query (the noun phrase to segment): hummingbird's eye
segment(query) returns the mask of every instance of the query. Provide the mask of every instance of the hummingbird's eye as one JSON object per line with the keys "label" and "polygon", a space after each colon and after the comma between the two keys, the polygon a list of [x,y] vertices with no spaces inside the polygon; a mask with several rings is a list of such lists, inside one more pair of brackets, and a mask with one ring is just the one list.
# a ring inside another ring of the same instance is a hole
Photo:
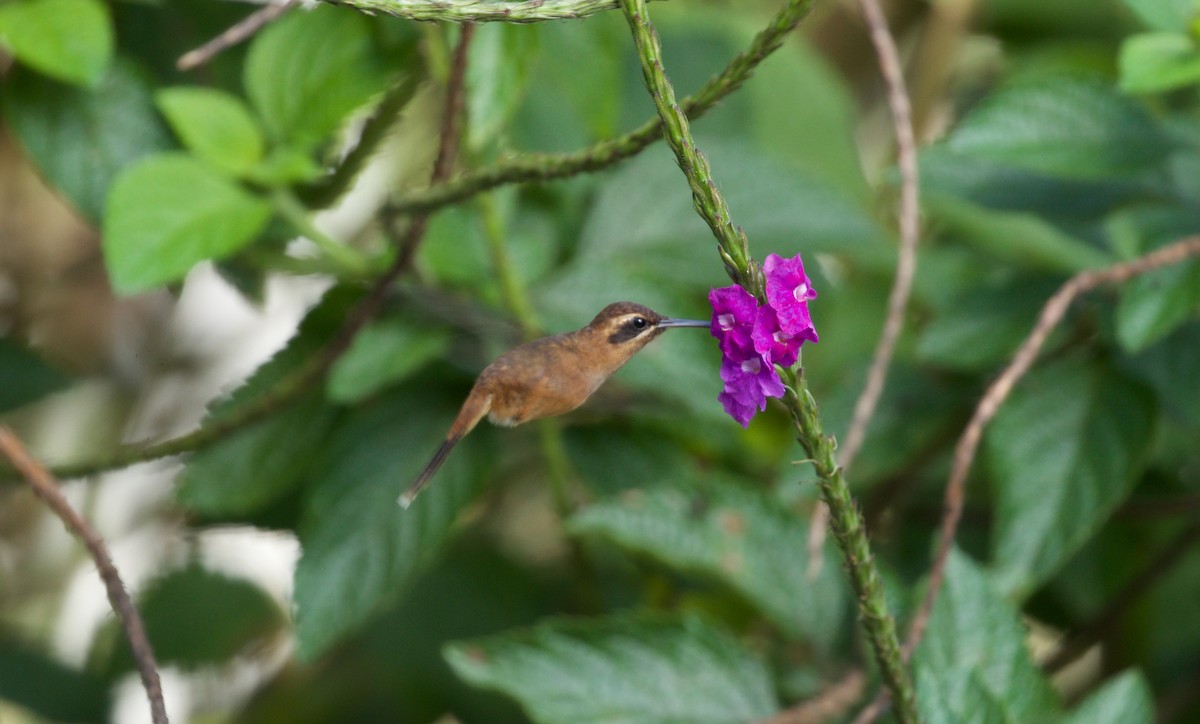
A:
{"label": "hummingbird's eye", "polygon": [[647,320],[642,317],[634,317],[631,321],[632,326],[636,329],[644,329],[647,325]]}

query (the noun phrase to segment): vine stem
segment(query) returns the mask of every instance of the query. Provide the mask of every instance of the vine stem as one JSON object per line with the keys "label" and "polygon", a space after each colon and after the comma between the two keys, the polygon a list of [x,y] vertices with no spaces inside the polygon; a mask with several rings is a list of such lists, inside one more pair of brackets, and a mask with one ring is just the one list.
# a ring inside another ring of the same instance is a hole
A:
{"label": "vine stem", "polygon": [[134,660],[149,701],[152,720],[155,724],[167,724],[168,721],[156,659],[141,617],[128,592],[102,538],[80,514],[67,501],[54,477],[27,450],[19,438],[8,427],[0,426],[0,451],[29,484],[34,492],[63,523],[70,532],[82,542],[95,564],[112,607],[128,640]]}
{"label": "vine stem", "polygon": [[618,0],[527,0],[523,2],[498,2],[494,0],[323,0],[331,4],[348,6],[370,13],[381,13],[413,20],[464,23],[502,22],[515,23],[530,23],[553,20],[577,19],[617,8]]}
{"label": "vine stem", "polygon": [[[394,200],[391,205],[397,212],[428,210],[461,201],[481,192],[509,183],[555,180],[608,167],[635,155],[663,137],[661,120],[656,114],[633,131],[569,154],[529,154],[484,168],[465,173],[453,180],[431,186]],[[776,14],[764,29],[757,34],[748,48],[733,58],[726,68],[712,78],[698,91],[681,102],[680,107],[690,119],[700,118],[726,96],[740,88],[762,61],[780,47],[784,39],[810,12],[814,0],[789,0]]]}
{"label": "vine stem", "polygon": [[[813,462],[822,496],[831,509],[831,526],[846,563],[852,586],[857,595],[863,628],[886,683],[898,703],[897,714],[901,722],[917,722],[916,695],[901,652],[895,622],[888,609],[881,580],[873,560],[861,514],[856,507],[835,456],[836,441],[824,434],[814,401],[803,377],[786,369],[781,371],[789,390],[783,400],[797,427],[799,442]],[[751,262],[745,233],[733,225],[728,208],[714,180],[708,162],[696,146],[686,118],[675,100],[673,88],[664,70],[658,36],[647,15],[646,0],[620,0],[636,44],[645,81],[662,122],[663,132],[692,190],[694,206],[715,235],[720,255],[732,279],[762,298],[761,271]]]}

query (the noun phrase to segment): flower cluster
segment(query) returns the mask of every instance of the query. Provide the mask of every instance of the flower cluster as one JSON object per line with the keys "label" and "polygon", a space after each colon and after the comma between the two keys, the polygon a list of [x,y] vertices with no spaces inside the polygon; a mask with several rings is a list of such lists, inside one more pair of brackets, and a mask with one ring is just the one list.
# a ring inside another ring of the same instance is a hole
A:
{"label": "flower cluster", "polygon": [[765,410],[767,397],[783,397],[785,388],[775,368],[776,364],[786,367],[796,363],[803,341],[818,342],[818,337],[808,310],[808,301],[816,297],[799,255],[786,260],[772,253],[763,262],[767,304],[760,306],[754,296],[738,285],[710,290],[709,299],[713,309],[711,334],[718,339],[722,355],[721,377],[725,390],[717,397],[727,412],[745,428],[758,411]]}

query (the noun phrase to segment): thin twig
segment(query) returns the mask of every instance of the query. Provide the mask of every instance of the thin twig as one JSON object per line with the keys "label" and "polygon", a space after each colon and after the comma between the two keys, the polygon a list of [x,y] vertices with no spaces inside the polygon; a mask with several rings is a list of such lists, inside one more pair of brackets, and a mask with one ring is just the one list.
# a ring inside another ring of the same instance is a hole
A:
{"label": "thin twig", "polygon": [[[896,271],[889,296],[885,321],[862,389],[854,407],[852,420],[841,446],[839,459],[843,468],[849,470],[862,445],[881,396],[908,305],[915,271],[920,230],[919,181],[916,144],[912,121],[912,111],[899,53],[878,0],[860,0],[871,40],[874,45],[885,84],[897,147],[897,159],[901,180],[899,207],[900,238]],[[823,558],[820,553],[824,543],[829,514],[826,506],[819,501],[812,514],[809,535],[809,579],[814,580],[819,576]]]}
{"label": "thin twig", "polygon": [[[559,179],[606,168],[637,154],[653,143],[663,139],[662,121],[656,114],[633,131],[618,137],[599,142],[580,151],[566,154],[529,154],[485,168],[467,172],[451,181],[413,192],[392,202],[391,207],[397,212],[429,210],[464,200],[476,194],[506,184]],[[681,111],[691,120],[698,119],[725,97],[740,88],[762,61],[782,45],[784,40],[807,15],[814,0],[790,0],[756,36],[748,49],[734,57],[722,72],[711,78],[699,91],[680,102]]]}
{"label": "thin twig", "polygon": [[1062,642],[1059,647],[1041,666],[1050,673],[1057,672],[1087,652],[1147,592],[1157,580],[1168,573],[1200,539],[1200,518],[1196,518],[1167,544],[1157,556],[1129,581],[1112,599],[1103,611],[1079,628]]}
{"label": "thin twig", "polygon": [[833,683],[816,696],[759,722],[757,724],[821,724],[838,718],[861,699],[868,679],[861,669],[854,669]]}
{"label": "thin twig", "polygon": [[0,451],[30,485],[34,492],[83,544],[96,565],[97,571],[105,586],[110,603],[125,633],[150,704],[152,720],[155,724],[164,724],[168,722],[155,656],[140,615],[129,595],[100,535],[71,506],[62,493],[56,480],[27,450],[18,437],[6,427],[0,425]]}
{"label": "thin twig", "polygon": [[1121,283],[1144,273],[1200,255],[1200,236],[1188,237],[1138,258],[1102,269],[1081,272],[1070,279],[1046,302],[1032,331],[1017,350],[1011,362],[988,388],[959,439],[956,446],[952,470],[947,484],[938,546],[925,595],[910,624],[905,650],[909,655],[917,647],[923,635],[943,581],[946,563],[963,509],[966,483],[984,430],[1017,383],[1030,369],[1047,339],[1060,322],[1076,297],[1100,286]]}
{"label": "thin twig", "polygon": [[176,68],[181,71],[188,71],[207,63],[218,54],[246,40],[270,23],[298,4],[299,0],[283,0],[279,2],[271,2],[248,16],[197,48],[182,55],[176,62]]}
{"label": "thin twig", "polygon": [[[884,680],[897,696],[899,717],[902,722],[917,721],[915,690],[902,658],[894,620],[889,611],[882,583],[868,542],[863,521],[836,460],[834,438],[825,435],[813,400],[802,377],[793,370],[782,370],[787,392],[784,401],[798,429],[798,441],[813,461],[822,495],[832,510],[832,528],[846,564],[853,589],[857,595],[863,631],[879,665]],[[764,294],[760,269],[751,261],[745,234],[733,224],[727,205],[713,177],[707,160],[695,145],[687,119],[675,99],[673,87],[664,70],[658,35],[647,15],[646,0],[620,0],[634,38],[646,85],[662,121],[663,133],[691,189],[695,209],[716,236],[718,252],[730,277],[761,299]]]}

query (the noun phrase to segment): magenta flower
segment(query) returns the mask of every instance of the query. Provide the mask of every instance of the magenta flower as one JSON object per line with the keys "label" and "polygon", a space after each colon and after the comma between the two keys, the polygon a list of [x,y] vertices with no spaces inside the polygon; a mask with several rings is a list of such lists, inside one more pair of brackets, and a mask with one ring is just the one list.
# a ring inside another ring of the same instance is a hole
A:
{"label": "magenta flower", "polygon": [[770,254],[765,259],[762,267],[766,280],[766,295],[768,304],[776,313],[779,326],[786,337],[806,339],[817,343],[818,339],[808,309],[808,301],[818,296],[805,272],[800,255],[786,260],[775,254]]}
{"label": "magenta flower", "polygon": [[806,341],[817,342],[818,338],[807,308],[808,300],[817,297],[806,275],[799,255],[787,260],[771,253],[763,264],[766,286],[767,305],[759,306],[755,297],[738,285],[711,290],[708,297],[713,308],[711,332],[719,341],[723,357],[720,374],[725,387],[718,397],[726,412],[745,428],[757,412],[766,409],[767,397],[783,397],[786,389],[774,365],[791,366],[797,361],[801,345]]}
{"label": "magenta flower", "polygon": [[786,367],[793,365],[798,359],[800,346],[805,340],[804,336],[789,337],[780,329],[776,312],[769,306],[762,306],[758,310],[752,334],[752,338],[755,350],[768,362]]}
{"label": "magenta flower", "polygon": [[748,427],[749,421],[758,411],[765,410],[767,397],[782,397],[786,389],[773,365],[752,348],[739,348],[723,358],[721,369],[721,378],[725,384],[723,392],[717,397],[727,412],[744,427]]}
{"label": "magenta flower", "polygon": [[752,332],[757,313],[758,304],[754,296],[738,285],[710,290],[709,299],[713,309],[711,328],[711,334],[719,340],[721,351],[727,356],[736,348],[752,348]]}

